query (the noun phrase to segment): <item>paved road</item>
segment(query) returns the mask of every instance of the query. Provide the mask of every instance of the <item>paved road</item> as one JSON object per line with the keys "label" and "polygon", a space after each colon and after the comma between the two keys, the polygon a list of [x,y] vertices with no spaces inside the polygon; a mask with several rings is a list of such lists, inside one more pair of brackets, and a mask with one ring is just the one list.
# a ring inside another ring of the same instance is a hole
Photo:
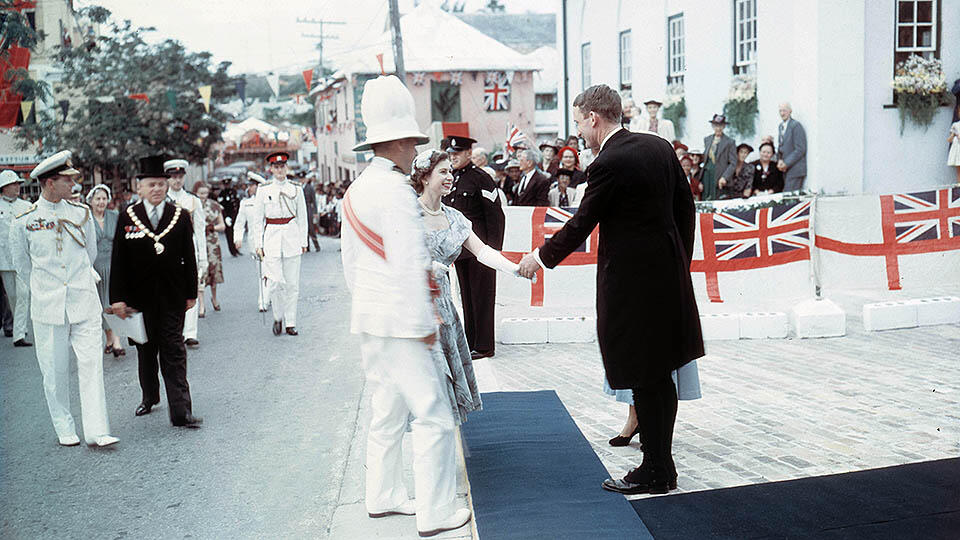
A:
{"label": "paved road", "polygon": [[[104,359],[105,384],[112,431],[122,442],[109,449],[59,447],[47,412],[33,350],[14,349],[8,339],[0,344],[0,538],[217,538],[318,537],[326,534],[336,507],[363,389],[362,374],[356,359],[357,345],[347,334],[347,298],[335,242],[327,241],[323,252],[303,256],[299,337],[273,337],[268,324],[262,324],[255,302],[255,264],[248,258],[226,258],[224,272],[227,282],[221,289],[222,312],[210,310],[200,322],[200,349],[189,352],[189,375],[195,412],[206,420],[201,430],[176,429],[169,425],[165,401],[149,416],[137,418],[132,414],[140,398],[135,351],[131,346],[124,360]],[[73,411],[80,424],[75,367],[72,376]]]}

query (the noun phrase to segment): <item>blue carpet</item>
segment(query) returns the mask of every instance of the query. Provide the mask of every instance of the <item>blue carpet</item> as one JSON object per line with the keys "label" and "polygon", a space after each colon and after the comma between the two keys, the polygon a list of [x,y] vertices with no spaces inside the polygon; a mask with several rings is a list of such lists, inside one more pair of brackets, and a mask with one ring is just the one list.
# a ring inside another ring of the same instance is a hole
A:
{"label": "blue carpet", "polygon": [[519,539],[592,539],[650,539],[650,535],[634,510],[623,496],[602,490],[601,482],[610,476],[554,391],[533,392],[503,392],[483,394],[483,411],[471,413],[462,430],[467,452],[466,462],[479,536],[484,540]]}
{"label": "blue carpet", "polygon": [[640,499],[631,501],[636,511],[656,539],[821,538],[830,540],[907,539],[960,539],[960,457],[871,470],[714,490]]}

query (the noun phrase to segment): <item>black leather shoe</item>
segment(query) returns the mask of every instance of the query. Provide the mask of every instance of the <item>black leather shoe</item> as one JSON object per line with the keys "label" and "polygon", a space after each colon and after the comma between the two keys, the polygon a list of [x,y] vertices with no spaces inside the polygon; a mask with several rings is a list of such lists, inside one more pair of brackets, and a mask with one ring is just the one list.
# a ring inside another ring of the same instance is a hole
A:
{"label": "black leather shoe", "polygon": [[615,437],[610,439],[608,442],[610,446],[619,447],[628,446],[633,437],[639,434],[639,427],[629,436],[625,436],[619,435]]}
{"label": "black leather shoe", "polygon": [[200,428],[204,420],[200,417],[196,417],[191,414],[187,414],[183,419],[176,421],[172,422],[174,426],[179,427],[184,427],[189,428],[196,429]]}
{"label": "black leather shoe", "polygon": [[641,467],[630,471],[621,479],[607,479],[602,484],[603,489],[624,494],[665,494],[669,492],[671,481],[652,467],[647,468]]}
{"label": "black leather shoe", "polygon": [[495,356],[493,351],[486,352],[471,351],[471,357],[473,360]]}
{"label": "black leather shoe", "polygon": [[143,402],[138,405],[135,411],[135,416],[143,416],[150,413],[153,405],[156,405],[156,403],[151,403]]}
{"label": "black leather shoe", "polygon": [[283,330],[282,323],[281,321],[274,321],[273,328],[273,334],[276,336],[282,335],[281,334]]}
{"label": "black leather shoe", "polygon": [[187,347],[197,347],[199,344],[198,340],[191,338],[187,338],[184,342]]}
{"label": "black leather shoe", "polygon": [[13,344],[16,347],[30,347],[34,345],[23,338],[20,339],[15,341]]}
{"label": "black leather shoe", "polygon": [[298,334],[297,330],[293,327],[286,327],[286,330],[285,330],[287,334],[293,336],[297,336]]}

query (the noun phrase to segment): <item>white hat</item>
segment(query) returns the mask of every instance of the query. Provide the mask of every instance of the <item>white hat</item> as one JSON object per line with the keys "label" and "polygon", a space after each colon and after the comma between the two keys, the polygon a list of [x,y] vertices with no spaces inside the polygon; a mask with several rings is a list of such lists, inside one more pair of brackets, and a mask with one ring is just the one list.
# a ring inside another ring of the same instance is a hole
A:
{"label": "white hat", "polygon": [[164,172],[169,173],[181,169],[185,172],[188,165],[187,161],[183,159],[172,159],[164,162],[163,165]]}
{"label": "white hat", "polygon": [[79,171],[73,168],[71,160],[72,154],[70,150],[63,150],[43,160],[31,171],[30,176],[33,179],[42,179],[53,175],[76,176],[80,175]]}
{"label": "white hat", "polygon": [[249,170],[246,174],[249,183],[251,182],[259,184],[266,184],[266,179],[260,175]]}
{"label": "white hat", "polygon": [[352,150],[358,152],[371,149],[372,144],[410,138],[417,139],[417,144],[429,143],[429,138],[420,131],[415,119],[415,108],[413,98],[409,91],[396,76],[382,76],[366,82],[361,103],[362,118],[367,128],[365,141],[356,145]]}
{"label": "white hat", "polygon": [[104,191],[108,201],[112,200],[112,193],[109,187],[105,184],[95,184],[91,189],[86,196],[85,199],[88,203],[91,201],[96,192],[96,191],[100,190]]}
{"label": "white hat", "polygon": [[9,185],[16,183],[22,183],[23,181],[16,172],[8,169],[0,172],[0,189]]}

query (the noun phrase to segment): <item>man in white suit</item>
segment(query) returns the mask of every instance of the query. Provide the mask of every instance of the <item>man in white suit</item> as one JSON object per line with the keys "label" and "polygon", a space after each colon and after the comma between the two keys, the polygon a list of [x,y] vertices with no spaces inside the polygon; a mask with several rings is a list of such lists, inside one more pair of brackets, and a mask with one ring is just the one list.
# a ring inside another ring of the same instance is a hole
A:
{"label": "man in white suit", "polygon": [[14,338],[14,346],[19,347],[33,346],[26,338],[28,324],[29,302],[29,285],[22,276],[18,276],[12,261],[9,240],[9,228],[14,218],[29,209],[32,205],[27,201],[19,198],[21,179],[13,170],[4,170],[0,175],[0,274],[10,307],[13,312],[12,333],[6,336]]}
{"label": "man in white suit", "polygon": [[[249,233],[252,245],[254,224],[256,220],[255,197],[258,187],[267,181],[261,176],[252,172],[247,172],[247,192],[248,196],[240,201],[232,240],[237,251],[241,250],[245,233]],[[266,312],[266,296],[265,283],[262,272],[258,271],[259,276],[258,283],[258,294],[257,305],[260,312]]]}
{"label": "man in white suit", "polygon": [[299,335],[296,329],[301,257],[308,247],[308,218],[302,184],[288,179],[288,163],[289,155],[285,152],[276,152],[267,156],[266,160],[270,167],[271,182],[258,188],[254,201],[255,216],[252,241],[258,255],[263,260],[262,271],[266,282],[267,298],[272,307],[274,322],[273,335],[280,336],[285,325],[286,334],[293,336]]}
{"label": "man in white suit", "polygon": [[635,115],[630,126],[630,131],[648,131],[659,135],[671,143],[676,139],[675,128],[671,120],[658,117],[663,103],[659,98],[651,98],[644,102],[646,109],[646,114],[639,115]]}
{"label": "man in white suit", "polygon": [[[354,147],[354,151],[373,150],[375,157],[346,193],[343,201],[342,258],[345,278],[352,295],[351,333],[360,334],[362,362],[371,396],[371,419],[367,442],[365,502],[370,518],[414,514],[421,538],[461,527],[470,521],[471,511],[456,506],[455,423],[447,401],[445,381],[432,360],[430,348],[436,345],[437,320],[428,279],[430,262],[416,196],[406,177],[416,155],[415,145],[429,142],[416,123],[412,95],[395,76],[383,76],[367,82],[360,107],[367,127],[366,140]],[[404,484],[402,438],[411,413],[414,478],[417,500],[410,500]]]}
{"label": "man in white suit", "polygon": [[[171,159],[163,163],[164,172],[169,175],[167,197],[189,213],[193,224],[195,254],[198,272],[198,284],[201,292],[204,287],[202,279],[207,274],[208,262],[206,236],[206,223],[203,205],[199,198],[184,189],[186,170],[188,163],[185,159]],[[188,347],[194,348],[199,345],[198,330],[199,306],[195,305],[186,311],[183,332],[185,343]]]}

